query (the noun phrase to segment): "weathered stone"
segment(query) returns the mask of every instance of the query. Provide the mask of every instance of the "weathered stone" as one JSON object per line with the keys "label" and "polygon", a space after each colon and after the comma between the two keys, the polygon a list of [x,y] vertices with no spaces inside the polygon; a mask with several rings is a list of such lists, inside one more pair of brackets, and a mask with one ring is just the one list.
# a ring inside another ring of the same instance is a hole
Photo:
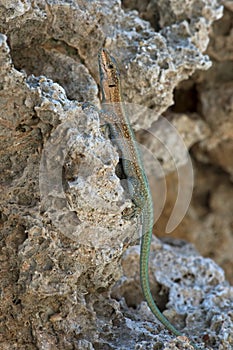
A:
{"label": "weathered stone", "polygon": [[[221,7],[217,1],[197,0],[182,2],[152,1],[138,13],[134,11],[125,11],[118,0],[107,1],[17,1],[11,4],[7,1],[1,0],[0,10],[0,54],[1,192],[1,295],[0,310],[1,320],[0,349],[140,349],[160,347],[165,349],[192,348],[185,337],[174,338],[156,320],[143,300],[139,280],[139,246],[128,247],[136,243],[139,235],[139,223],[136,218],[130,221],[122,219],[122,211],[132,204],[114,171],[119,157],[116,150],[106,136],[102,127],[103,115],[98,109],[98,73],[97,54],[104,41],[118,61],[121,72],[124,100],[135,104],[129,116],[135,128],[154,128],[160,114],[173,104],[173,89],[198,69],[208,69],[211,65],[209,57],[203,53],[209,41],[209,32],[212,22],[221,16]],[[189,244],[163,243],[154,238],[152,244],[150,276],[152,291],[161,309],[173,323],[198,343],[206,342],[209,347],[227,349],[232,345],[231,332],[232,291],[225,280],[223,271],[211,259],[201,257]],[[201,111],[167,112],[167,119],[183,138],[187,148],[193,148],[198,173],[207,164],[221,166],[227,173],[231,172],[229,159],[219,156],[219,149],[224,146],[225,156],[229,152],[225,141],[230,122],[222,107],[223,100],[215,83],[208,94],[204,73],[196,75]],[[220,248],[225,250],[229,268],[232,264],[229,256],[231,203],[228,190],[229,180],[225,174],[225,182],[220,187],[218,174],[214,173],[206,179],[202,176],[196,183],[194,198],[186,224],[185,236],[193,241],[198,237],[200,251],[215,258],[221,255],[214,253],[221,239],[213,240],[213,231],[221,233],[223,219],[229,240],[224,242]],[[164,174],[168,175],[175,168],[165,152],[146,142],[147,149],[159,154]],[[181,169],[187,158],[181,149],[169,138],[170,145],[176,152],[176,166]],[[214,114],[221,111],[221,133],[215,133],[218,126]],[[223,86],[230,97],[231,85],[226,81]],[[140,132],[138,140],[150,141]],[[206,244],[207,240],[201,241],[201,234],[209,239],[211,246]],[[133,2],[124,7],[138,8]],[[122,263],[124,274],[122,278],[121,257],[125,253]],[[95,108],[82,102],[93,102]],[[154,11],[158,23],[151,17]],[[209,208],[204,205],[207,196]],[[155,206],[161,205],[157,199]],[[220,107],[213,106],[215,101]]]}

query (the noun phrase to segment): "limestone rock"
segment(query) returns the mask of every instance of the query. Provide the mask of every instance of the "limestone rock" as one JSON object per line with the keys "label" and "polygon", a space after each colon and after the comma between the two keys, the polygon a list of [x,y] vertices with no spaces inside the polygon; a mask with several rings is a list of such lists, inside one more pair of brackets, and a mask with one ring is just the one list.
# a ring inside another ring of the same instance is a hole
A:
{"label": "limestone rock", "polygon": [[[165,349],[192,349],[188,338],[171,336],[156,320],[142,299],[138,272],[139,260],[139,245],[140,222],[135,218],[130,221],[122,217],[122,210],[133,206],[114,171],[120,156],[102,130],[102,113],[99,109],[97,52],[104,43],[118,60],[122,76],[123,97],[125,101],[136,105],[130,119],[135,129],[153,127],[161,114],[173,104],[173,89],[198,69],[208,69],[212,62],[204,52],[209,40],[209,32],[213,21],[221,17],[222,8],[217,1],[197,0],[183,2],[153,1],[135,11],[138,2],[125,3],[122,7],[119,0],[105,1],[10,1],[0,0],[0,60],[1,204],[1,293],[0,310],[1,320],[0,349],[81,349],[151,349],[157,347]],[[228,349],[232,346],[231,329],[232,291],[225,279],[223,271],[211,259],[201,257],[189,244],[162,243],[154,238],[152,246],[150,275],[152,291],[163,313],[191,339],[211,349]],[[211,127],[216,129],[215,118],[208,118],[208,110],[214,101],[205,89],[205,77],[200,73],[196,78],[200,83],[200,102],[210,99],[203,115],[197,111],[169,111],[164,116],[183,137],[187,149],[191,147],[197,164],[216,164],[229,174],[231,170],[228,158],[222,160],[218,149],[224,145],[224,151],[229,154],[227,146],[230,135],[226,134],[229,125],[222,127],[219,139],[215,142]],[[229,233],[231,202],[223,209],[220,201],[227,200],[227,179],[214,196],[211,191],[210,207],[214,213],[205,213],[205,224],[218,217],[218,228],[220,233],[223,216],[227,223],[226,229]],[[192,222],[186,236],[199,235],[204,226],[200,222],[200,215],[205,209],[198,189],[194,197],[199,204],[192,205]],[[165,175],[174,169],[164,151],[160,150]],[[186,162],[185,153],[177,154],[178,169]],[[205,247],[206,254],[212,253],[216,246],[209,250]],[[138,141],[145,140],[145,135],[138,135]],[[213,87],[214,97],[218,96],[218,90]],[[197,221],[198,231],[192,230]],[[230,13],[229,1],[225,5]],[[138,113],[137,105],[143,105]],[[222,111],[221,116],[226,122],[225,115]],[[151,111],[145,114],[143,108]],[[92,102],[95,107],[85,103]]]}

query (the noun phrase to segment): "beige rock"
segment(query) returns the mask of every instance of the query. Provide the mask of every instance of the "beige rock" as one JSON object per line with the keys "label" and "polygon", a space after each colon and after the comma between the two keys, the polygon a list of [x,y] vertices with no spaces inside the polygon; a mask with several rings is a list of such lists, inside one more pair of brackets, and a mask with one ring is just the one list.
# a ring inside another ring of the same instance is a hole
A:
{"label": "beige rock", "polygon": [[[157,118],[173,104],[173,89],[198,69],[208,69],[211,64],[209,57],[203,53],[209,41],[209,32],[212,22],[221,17],[221,7],[218,2],[208,0],[179,2],[153,1],[141,9],[144,21],[136,11],[126,11],[117,0],[107,1],[16,1],[11,4],[7,1],[1,0],[0,15],[0,59],[1,207],[1,291],[0,312],[1,316],[0,349],[7,349],[133,349],[137,348],[192,349],[186,336],[175,338],[157,322],[142,299],[138,273],[139,257],[139,246],[135,246],[139,235],[138,220],[127,221],[122,218],[122,210],[132,205],[115,173],[118,156],[117,151],[106,137],[101,127],[102,113],[83,102],[91,102],[99,106],[97,52],[104,42],[118,61],[122,76],[122,87],[125,101],[148,108],[153,112],[129,114],[135,129],[154,127]],[[232,308],[232,291],[224,278],[223,270],[208,258],[202,258],[189,244],[163,243],[154,238],[152,246],[150,275],[152,291],[163,313],[192,339],[211,348],[229,349],[232,343],[230,312]],[[230,166],[228,158],[222,160],[218,151],[222,146],[227,156],[229,135],[224,112],[221,106],[213,110],[221,112],[221,133],[217,134],[215,122],[206,117],[214,101],[208,94],[204,75],[199,74],[196,79],[199,105],[209,98],[206,109],[192,111],[184,109],[182,114],[167,111],[167,118],[181,134],[187,147],[193,147],[197,172],[210,163],[212,167],[221,166],[225,174],[213,170],[207,179],[203,174],[196,183],[197,191],[191,209],[191,219],[186,221],[186,237],[199,242],[198,248],[205,254],[220,259],[220,253],[216,254],[217,248],[224,249],[226,268],[231,266],[229,245],[231,241],[230,226],[231,201],[228,196]],[[163,161],[165,175],[174,170],[168,156],[161,150],[160,157]],[[177,147],[177,168],[181,167],[186,160],[181,147]],[[212,85],[216,102],[221,105],[224,99],[218,97],[217,85]],[[220,238],[213,240],[215,229],[219,238],[224,231],[223,243]],[[110,298],[111,289],[118,280],[118,284]],[[230,95],[231,86],[225,80],[226,86]],[[122,278],[121,257],[125,253],[122,263],[124,274]],[[208,238],[211,245],[202,240],[202,236]],[[141,142],[146,136],[138,135]],[[228,202],[223,210],[222,203]]]}

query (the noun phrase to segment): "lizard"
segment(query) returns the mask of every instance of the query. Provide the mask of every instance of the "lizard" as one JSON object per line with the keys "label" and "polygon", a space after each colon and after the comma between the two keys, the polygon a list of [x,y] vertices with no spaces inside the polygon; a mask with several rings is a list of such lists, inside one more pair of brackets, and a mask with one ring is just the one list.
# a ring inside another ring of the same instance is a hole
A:
{"label": "lizard", "polygon": [[[107,112],[107,126],[111,140],[117,147],[119,154],[122,169],[127,181],[129,193],[134,206],[133,211],[129,214],[122,215],[129,219],[136,215],[141,215],[142,219],[142,232],[140,252],[140,278],[143,295],[151,311],[162,324],[171,332],[176,336],[184,335],[172,325],[167,318],[163,315],[154,301],[150,288],[148,271],[149,267],[149,257],[153,226],[154,219],[153,214],[153,203],[150,188],[138,147],[137,146],[136,139],[128,117],[123,105],[121,90],[120,73],[115,59],[110,54],[107,49],[103,48],[99,52],[98,56],[101,94],[101,102],[104,112]],[[199,347],[192,343],[191,344],[196,350]]]}

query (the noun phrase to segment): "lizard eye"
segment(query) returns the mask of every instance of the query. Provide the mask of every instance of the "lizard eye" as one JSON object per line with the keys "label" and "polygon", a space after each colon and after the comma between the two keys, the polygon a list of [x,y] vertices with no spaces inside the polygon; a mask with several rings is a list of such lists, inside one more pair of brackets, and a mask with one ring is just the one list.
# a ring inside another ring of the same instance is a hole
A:
{"label": "lizard eye", "polygon": [[112,63],[111,62],[108,66],[109,69],[113,69],[114,67]]}

